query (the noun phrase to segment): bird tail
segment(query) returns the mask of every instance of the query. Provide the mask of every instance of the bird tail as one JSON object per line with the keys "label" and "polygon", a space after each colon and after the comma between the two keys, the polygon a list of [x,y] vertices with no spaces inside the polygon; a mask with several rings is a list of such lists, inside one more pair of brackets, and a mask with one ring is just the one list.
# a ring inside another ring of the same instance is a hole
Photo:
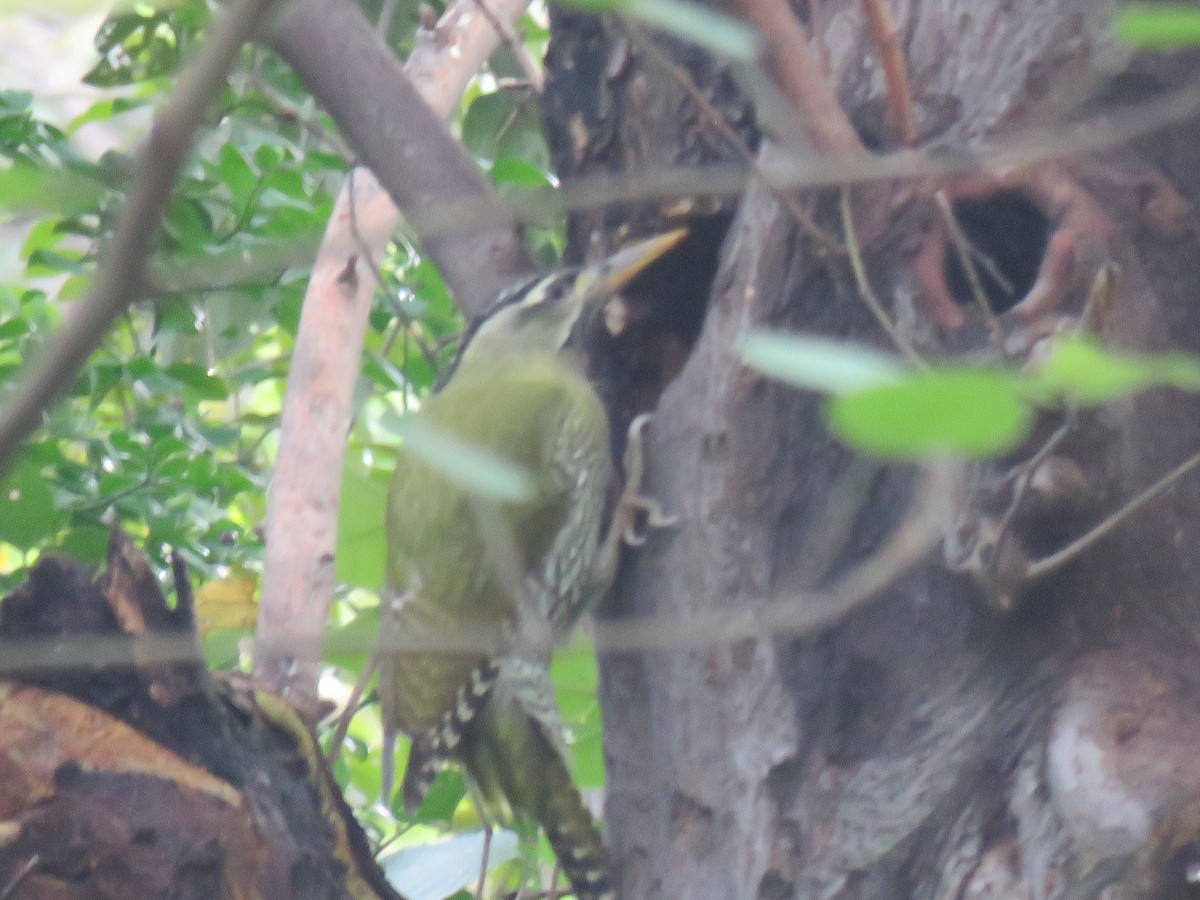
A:
{"label": "bird tail", "polygon": [[562,757],[551,751],[542,761],[542,776],[546,786],[545,797],[537,818],[579,900],[616,900],[609,857],[601,835]]}
{"label": "bird tail", "polygon": [[401,788],[403,806],[408,813],[414,813],[421,805],[438,772],[445,767],[454,755],[465,732],[488,700],[500,672],[499,663],[487,658],[474,668],[467,679],[458,688],[453,705],[444,714],[435,727],[413,739]]}
{"label": "bird tail", "polygon": [[536,787],[532,789],[535,799],[531,811],[546,835],[579,900],[611,900],[614,896],[609,859],[600,833],[575,783],[569,764],[570,757],[560,713],[546,663],[527,658],[509,657],[504,663],[494,706],[498,708],[510,697],[515,701],[514,708],[521,710],[529,727],[527,738],[532,746],[521,755],[524,760],[537,760]]}
{"label": "bird tail", "polygon": [[461,752],[483,815],[493,822],[514,818],[538,825],[544,831],[579,900],[613,900],[615,896],[610,862],[599,830],[574,781],[569,765],[569,753],[562,735],[562,723],[554,698],[548,670],[531,660],[509,657]]}

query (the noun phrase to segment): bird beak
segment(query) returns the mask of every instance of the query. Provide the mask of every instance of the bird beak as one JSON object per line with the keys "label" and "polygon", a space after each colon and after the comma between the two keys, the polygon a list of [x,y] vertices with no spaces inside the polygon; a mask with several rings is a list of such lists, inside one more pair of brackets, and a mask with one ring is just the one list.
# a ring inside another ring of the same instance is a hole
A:
{"label": "bird beak", "polygon": [[687,229],[677,229],[667,233],[643,240],[623,248],[604,260],[590,267],[596,276],[597,294],[611,296],[619,292],[647,267],[681,242],[687,234]]}

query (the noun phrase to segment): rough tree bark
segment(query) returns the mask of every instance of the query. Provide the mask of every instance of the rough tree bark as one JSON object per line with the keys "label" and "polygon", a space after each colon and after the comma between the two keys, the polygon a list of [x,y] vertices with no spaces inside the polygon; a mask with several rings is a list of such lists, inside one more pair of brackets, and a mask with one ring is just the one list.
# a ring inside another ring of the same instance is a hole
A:
{"label": "rough tree bark", "polygon": [[[1184,478],[1075,562],[1029,584],[1021,577],[1029,562],[1065,546],[1200,448],[1196,398],[1162,390],[1074,417],[1047,410],[1027,445],[1010,457],[973,467],[944,542],[924,563],[820,633],[608,657],[601,661],[609,787],[606,816],[626,898],[1115,898],[1200,896],[1200,602],[1200,478]],[[660,396],[649,470],[651,490],[682,518],[676,531],[654,535],[634,566],[615,614],[689,618],[715,610],[738,611],[824,582],[872,554],[902,518],[913,491],[914,470],[857,456],[828,435],[818,399],[772,384],[741,367],[733,344],[747,326],[766,325],[888,345],[860,298],[846,257],[822,252],[771,190],[755,184],[743,198],[728,232],[704,324],[681,373]],[[1084,159],[1059,146],[1037,167],[933,183],[890,185],[888,210],[863,250],[867,271],[891,316],[928,358],[996,352],[942,258],[932,189],[943,186],[975,239],[1035,301],[994,307],[1018,361],[1034,333],[1077,323],[1097,271],[1121,271],[1101,316],[1087,323],[1109,344],[1137,350],[1200,349],[1194,285],[1200,282],[1200,255],[1191,203],[1200,195],[1196,121],[1181,121]],[[1190,55],[1130,56],[1108,36],[1114,5],[1090,0],[904,0],[889,4],[912,85],[919,143],[969,144],[1030,126],[1055,127],[1075,110],[1092,116],[1178,90],[1200,71]],[[563,178],[734,156],[658,58],[618,23],[558,11],[549,63],[548,117]],[[884,123],[885,84],[858,0],[795,4],[827,53],[831,83],[868,146],[894,146]],[[660,39],[745,139],[753,130],[732,81],[720,66]],[[628,221],[638,231],[663,213],[646,207],[574,219],[571,235],[576,254]],[[993,545],[1017,475],[1033,475],[1032,457],[1068,421],[1040,471],[1050,490],[1033,490]],[[839,233],[836,198],[814,191],[799,197],[828,230]]]}

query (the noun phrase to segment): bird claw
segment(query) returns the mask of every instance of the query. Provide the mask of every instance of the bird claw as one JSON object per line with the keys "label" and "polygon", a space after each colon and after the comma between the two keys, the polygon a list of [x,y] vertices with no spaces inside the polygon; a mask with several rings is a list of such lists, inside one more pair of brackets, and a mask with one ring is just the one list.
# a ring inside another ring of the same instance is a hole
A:
{"label": "bird claw", "polygon": [[[680,520],[678,515],[666,513],[659,502],[652,498],[637,496],[624,500],[626,510],[630,511],[622,536],[623,541],[627,546],[639,547],[645,544],[648,538],[647,532],[654,529],[662,529],[676,526]],[[645,513],[644,517],[639,517],[637,513]]]}
{"label": "bird claw", "polygon": [[623,460],[626,481],[614,515],[616,528],[622,542],[628,546],[639,547],[646,543],[649,530],[672,527],[679,523],[678,515],[666,513],[658,500],[641,494],[644,471],[644,461],[645,431],[653,417],[648,413],[643,413],[634,418],[628,429],[628,439]]}

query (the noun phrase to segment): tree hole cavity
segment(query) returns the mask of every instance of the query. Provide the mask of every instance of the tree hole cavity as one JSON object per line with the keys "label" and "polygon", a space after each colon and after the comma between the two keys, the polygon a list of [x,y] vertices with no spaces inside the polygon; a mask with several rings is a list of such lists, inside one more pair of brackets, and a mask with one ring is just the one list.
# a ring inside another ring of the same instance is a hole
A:
{"label": "tree hole cavity", "polygon": [[[972,248],[972,264],[992,313],[1002,314],[1024,298],[1034,284],[1050,235],[1050,221],[1037,205],[1022,191],[1002,190],[982,199],[958,200],[952,206],[955,217]],[[945,275],[948,290],[956,303],[964,307],[976,304],[974,292],[962,264],[957,246],[951,241],[946,250]]]}
{"label": "tree hole cavity", "polygon": [[619,459],[628,425],[637,414],[654,409],[663,390],[679,374],[687,360],[703,326],[720,257],[720,248],[733,217],[727,213],[693,217],[687,224],[688,234],[682,242],[640,273],[622,292],[629,320],[615,336],[601,326],[594,327],[588,350],[588,375],[610,414],[615,453]]}

